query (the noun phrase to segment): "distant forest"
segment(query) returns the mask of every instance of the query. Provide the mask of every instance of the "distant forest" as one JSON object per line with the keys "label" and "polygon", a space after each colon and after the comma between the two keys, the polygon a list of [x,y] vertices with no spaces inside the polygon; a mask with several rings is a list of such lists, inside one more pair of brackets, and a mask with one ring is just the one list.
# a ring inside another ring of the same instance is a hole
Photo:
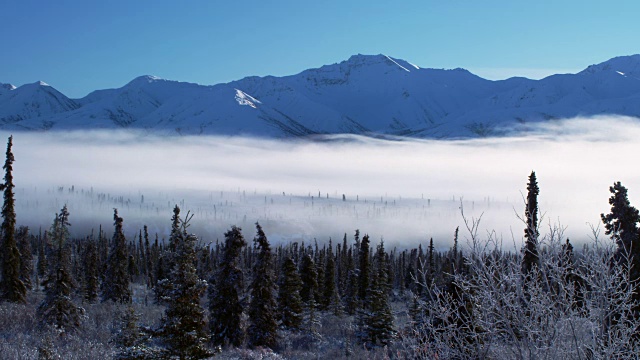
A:
{"label": "distant forest", "polygon": [[123,231],[125,221],[114,208],[112,229],[99,228],[81,237],[70,235],[73,210],[64,206],[38,234],[16,223],[12,139],[8,138],[4,171],[1,234],[2,238],[0,292],[0,358],[5,359],[314,359],[322,358],[385,359],[633,359],[640,355],[640,212],[628,201],[627,190],[619,181],[610,186],[610,212],[601,215],[603,231],[593,226],[591,240],[575,250],[560,225],[539,226],[538,198],[540,190],[535,171],[528,176],[522,220],[524,243],[520,251],[506,251],[496,233],[479,234],[480,218],[468,218],[460,204],[464,226],[451,230],[450,249],[438,252],[433,240],[410,249],[388,248],[382,240],[373,243],[364,228],[345,235],[340,242],[293,242],[271,246],[267,232],[258,222],[253,229],[242,229],[231,224],[222,241],[203,239],[190,232],[191,212],[176,205],[166,218],[171,230],[167,239],[150,233],[146,225],[128,240]]}

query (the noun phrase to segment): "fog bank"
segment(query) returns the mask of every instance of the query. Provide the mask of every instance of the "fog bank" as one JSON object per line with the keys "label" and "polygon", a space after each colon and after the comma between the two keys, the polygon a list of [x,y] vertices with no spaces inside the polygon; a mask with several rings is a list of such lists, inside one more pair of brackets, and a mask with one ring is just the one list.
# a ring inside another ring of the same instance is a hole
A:
{"label": "fog bank", "polygon": [[162,237],[170,224],[171,208],[176,204],[195,213],[193,225],[204,242],[222,238],[224,231],[234,224],[243,225],[247,239],[254,237],[253,223],[260,221],[271,240],[341,240],[345,232],[351,237],[355,229],[392,244],[426,242],[431,236],[440,249],[449,247],[456,226],[464,226],[459,209],[462,198],[466,215],[477,217],[483,214],[482,231],[494,230],[510,244],[512,239],[521,240],[524,229],[514,213],[523,214],[527,177],[532,170],[536,171],[540,188],[539,203],[545,215],[544,223],[561,221],[573,241],[584,240],[590,232],[587,223],[599,223],[599,213],[608,211],[609,186],[618,180],[628,187],[631,204],[640,205],[640,170],[631,161],[640,151],[640,123],[637,119],[615,117],[563,120],[529,127],[526,135],[467,140],[383,140],[352,136],[327,137],[324,141],[271,140],[241,137],[157,137],[134,132],[102,131],[62,133],[15,133],[14,139],[16,199],[19,224],[47,228],[62,205],[68,202],[73,226],[77,233],[102,224],[110,236],[112,232],[113,207],[118,207],[129,237],[138,232],[142,224],[147,224]]}

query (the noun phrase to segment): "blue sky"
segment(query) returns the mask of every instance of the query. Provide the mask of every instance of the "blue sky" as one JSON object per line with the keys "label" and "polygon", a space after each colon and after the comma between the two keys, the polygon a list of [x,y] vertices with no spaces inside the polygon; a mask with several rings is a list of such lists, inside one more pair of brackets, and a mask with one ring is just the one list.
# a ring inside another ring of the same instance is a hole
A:
{"label": "blue sky", "polygon": [[640,1],[546,1],[443,0],[377,1],[373,0],[271,1],[148,1],[144,0],[76,1],[0,0],[0,82],[18,85],[43,80],[71,97],[81,97],[93,90],[120,87],[138,75],[149,74],[168,79],[208,84],[232,81],[250,75],[290,75],[309,68],[342,61],[354,54],[384,54],[409,61],[421,67],[448,68],[462,67],[482,76],[495,79],[518,75],[536,78],[557,72],[574,72],[616,56],[640,53],[638,45]]}

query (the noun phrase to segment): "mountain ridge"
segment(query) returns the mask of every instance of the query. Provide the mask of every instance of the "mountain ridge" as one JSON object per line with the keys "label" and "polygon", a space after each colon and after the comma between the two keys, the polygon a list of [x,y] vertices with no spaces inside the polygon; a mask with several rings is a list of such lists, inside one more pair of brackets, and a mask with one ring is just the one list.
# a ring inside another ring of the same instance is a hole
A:
{"label": "mountain ridge", "polygon": [[539,80],[516,77],[503,80],[486,80],[464,69],[442,69],[422,68],[407,61],[381,54],[367,55],[357,54],[342,62],[305,70],[297,74],[284,76],[251,76],[226,83],[205,85],[163,79],[150,75],[136,77],[120,88],[97,90],[79,99],[70,99],[43,81],[17,87],[0,83],[0,128],[8,130],[36,130],[114,129],[127,128],[167,135],[201,134],[246,135],[273,137],[297,137],[345,133],[375,136],[409,136],[425,138],[451,138],[499,135],[505,128],[525,132],[529,123],[570,117],[609,114],[640,117],[640,55],[619,56],[589,67],[575,74],[555,74]]}

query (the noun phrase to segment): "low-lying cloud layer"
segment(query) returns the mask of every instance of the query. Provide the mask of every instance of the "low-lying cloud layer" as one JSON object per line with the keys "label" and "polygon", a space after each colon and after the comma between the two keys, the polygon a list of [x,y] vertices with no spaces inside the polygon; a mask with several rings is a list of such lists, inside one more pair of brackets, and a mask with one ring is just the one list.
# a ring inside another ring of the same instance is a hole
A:
{"label": "low-lying cloud layer", "polygon": [[600,213],[608,211],[609,186],[619,180],[627,187],[632,204],[640,205],[640,169],[634,158],[640,151],[640,121],[612,116],[551,122],[530,126],[525,136],[467,140],[382,140],[351,136],[334,137],[312,142],[219,137],[155,137],[138,133],[105,131],[61,133],[14,133],[14,172],[19,224],[47,228],[59,208],[67,202],[76,231],[103,226],[110,235],[113,207],[118,207],[130,235],[137,233],[142,224],[149,224],[161,237],[165,236],[171,214],[170,209],[176,202],[195,213],[194,227],[206,241],[221,239],[225,230],[235,224],[244,225],[248,239],[253,236],[253,223],[259,220],[272,239],[340,240],[345,232],[351,237],[355,229],[392,243],[426,242],[431,236],[441,249],[450,246],[455,226],[463,226],[459,208],[462,197],[466,214],[477,217],[484,212],[481,230],[495,230],[511,243],[512,235],[519,242],[524,231],[514,212],[523,213],[523,197],[529,172],[536,170],[540,189],[539,201],[547,223],[561,221],[574,241],[586,239],[589,233],[588,223],[598,224]]}

